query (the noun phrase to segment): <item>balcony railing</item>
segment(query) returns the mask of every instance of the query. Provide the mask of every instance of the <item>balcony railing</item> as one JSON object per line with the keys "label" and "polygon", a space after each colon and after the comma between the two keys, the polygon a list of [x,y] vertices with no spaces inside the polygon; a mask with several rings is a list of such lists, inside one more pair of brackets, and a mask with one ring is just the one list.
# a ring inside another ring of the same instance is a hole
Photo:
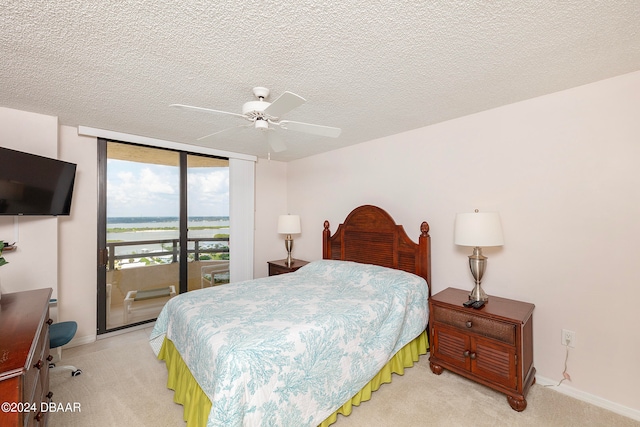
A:
{"label": "balcony railing", "polygon": [[[162,239],[160,240],[130,241],[122,242],[113,242],[107,243],[108,254],[108,270],[114,271],[116,261],[120,260],[136,258],[165,257],[171,256],[171,262],[178,262],[179,246],[179,239]],[[224,237],[220,238],[187,238],[187,254],[193,254],[193,261],[199,261],[202,254],[208,254],[229,253],[229,237]],[[154,245],[159,245],[164,249],[157,251],[146,251],[142,253],[134,252],[135,253],[117,254],[116,249],[120,247],[143,246],[147,247]],[[208,243],[227,242],[223,247],[201,247],[204,242]]]}

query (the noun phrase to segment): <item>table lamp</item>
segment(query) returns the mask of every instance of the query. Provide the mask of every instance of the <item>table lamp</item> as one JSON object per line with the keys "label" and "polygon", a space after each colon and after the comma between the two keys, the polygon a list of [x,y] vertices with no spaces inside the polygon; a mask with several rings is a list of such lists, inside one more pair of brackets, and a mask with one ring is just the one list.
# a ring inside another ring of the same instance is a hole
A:
{"label": "table lamp", "polygon": [[481,286],[481,280],[486,268],[487,261],[487,257],[482,255],[482,247],[503,246],[504,242],[499,213],[491,212],[481,213],[476,209],[474,213],[463,213],[457,214],[454,229],[454,242],[456,245],[473,247],[473,253],[469,257],[469,263],[470,269],[475,281],[475,286],[469,295],[469,299],[475,301],[488,301],[488,297]]}
{"label": "table lamp", "polygon": [[286,263],[287,263],[287,267],[291,267],[293,263],[292,255],[291,254],[293,246],[293,241],[292,234],[297,234],[301,233],[300,219],[300,215],[280,215],[278,221],[278,234],[286,234],[285,242],[285,246],[288,252]]}

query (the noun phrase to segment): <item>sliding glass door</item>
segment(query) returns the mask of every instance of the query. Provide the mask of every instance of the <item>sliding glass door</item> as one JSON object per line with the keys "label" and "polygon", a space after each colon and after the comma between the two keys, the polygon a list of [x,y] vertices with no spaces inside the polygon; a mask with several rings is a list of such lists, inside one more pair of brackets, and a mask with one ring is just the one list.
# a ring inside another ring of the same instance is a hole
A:
{"label": "sliding glass door", "polygon": [[222,284],[229,282],[229,165],[228,159],[221,159],[189,154],[187,158],[187,204],[188,286],[189,291]]}
{"label": "sliding glass door", "polygon": [[176,151],[104,140],[99,140],[101,156],[100,160],[99,247],[98,286],[98,333],[107,332],[154,320],[166,302],[177,294],[228,281],[228,247],[229,201],[228,160]]}

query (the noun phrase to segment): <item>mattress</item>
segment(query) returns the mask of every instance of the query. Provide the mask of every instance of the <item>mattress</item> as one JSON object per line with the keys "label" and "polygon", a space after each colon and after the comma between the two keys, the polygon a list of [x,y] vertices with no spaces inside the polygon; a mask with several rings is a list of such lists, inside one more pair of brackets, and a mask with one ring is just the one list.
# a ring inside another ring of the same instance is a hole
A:
{"label": "mattress", "polygon": [[313,426],[321,423],[368,384],[401,349],[425,330],[428,317],[427,307],[428,287],[424,279],[406,272],[370,265],[342,261],[323,260],[310,263],[293,273],[189,292],[169,300],[158,319],[151,336],[152,347],[157,355],[166,339],[170,340],[196,382],[211,403],[207,426],[250,426],[254,425]]}

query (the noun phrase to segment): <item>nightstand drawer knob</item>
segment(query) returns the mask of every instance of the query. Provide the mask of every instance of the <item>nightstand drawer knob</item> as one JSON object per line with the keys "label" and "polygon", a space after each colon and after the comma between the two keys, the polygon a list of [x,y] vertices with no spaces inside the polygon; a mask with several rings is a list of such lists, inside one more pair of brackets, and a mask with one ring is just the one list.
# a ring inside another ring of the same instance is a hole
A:
{"label": "nightstand drawer knob", "polygon": [[466,326],[467,328],[471,328],[472,326],[472,322],[473,321],[470,320],[466,321]]}
{"label": "nightstand drawer knob", "polygon": [[475,360],[477,358],[477,354],[474,352],[470,352],[469,350],[465,350],[463,354],[464,357],[470,357],[470,359]]}

